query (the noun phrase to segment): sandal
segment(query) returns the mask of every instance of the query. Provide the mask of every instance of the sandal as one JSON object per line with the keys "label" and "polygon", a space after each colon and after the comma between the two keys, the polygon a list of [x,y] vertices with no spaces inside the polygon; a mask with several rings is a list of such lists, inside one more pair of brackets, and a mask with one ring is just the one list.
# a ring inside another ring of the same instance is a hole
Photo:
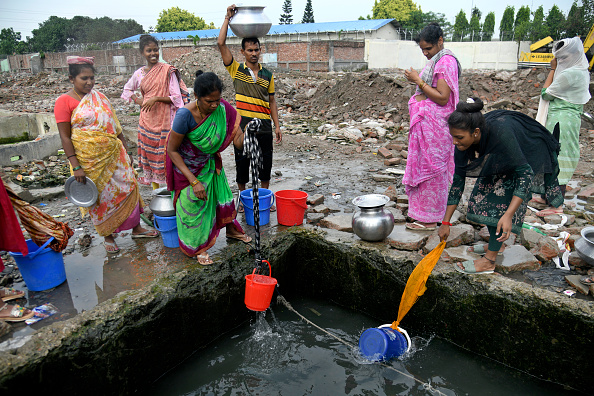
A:
{"label": "sandal", "polygon": [[580,283],[584,284],[589,286],[594,285],[594,275],[586,275],[588,276],[583,276],[579,279]]}
{"label": "sandal", "polygon": [[114,241],[113,243],[111,242],[104,241],[103,244],[107,253],[110,254],[115,254],[119,252],[120,250],[116,243]]}
{"label": "sandal", "polygon": [[14,322],[18,322],[27,320],[34,316],[34,312],[30,310],[15,304],[15,305],[4,304],[4,306],[0,308],[0,314],[5,314],[4,310],[9,312],[8,316],[0,316],[0,321]]}
{"label": "sandal", "polygon": [[[475,245],[472,245],[467,248],[467,252],[482,255],[486,254],[488,248],[485,248],[489,245],[487,244],[479,244]],[[505,249],[505,245],[504,244],[498,253],[499,257],[500,256],[502,255]],[[472,248],[472,250],[468,249]]]}
{"label": "sandal", "polygon": [[213,264],[213,262],[211,258],[209,257],[208,253],[201,253],[203,254],[198,254],[196,257],[199,264],[204,266]]}
{"label": "sandal", "polygon": [[244,211],[244,208],[242,204],[239,204],[238,207],[237,212],[240,213],[244,213],[245,209]]}
{"label": "sandal", "polygon": [[[455,270],[461,273],[471,275],[490,274],[494,273],[494,270],[476,271],[475,265],[473,260],[468,260],[463,262],[462,263],[464,269],[460,268],[455,262],[454,266]],[[485,257],[484,258],[493,264],[496,262]]]}
{"label": "sandal", "polygon": [[159,236],[159,232],[155,230],[147,230],[143,232],[135,234],[133,232],[132,237],[133,239],[148,238],[155,238]]}
{"label": "sandal", "polygon": [[406,223],[405,226],[406,228],[411,230],[426,231],[432,231],[436,229],[436,226],[429,227],[419,222],[416,221],[412,223]]}
{"label": "sandal", "polygon": [[25,292],[17,290],[11,287],[12,288],[6,288],[2,287],[1,289],[0,287],[0,295],[1,299],[5,302],[10,300],[17,299],[21,298],[25,296]]}
{"label": "sandal", "polygon": [[245,234],[241,234],[240,236],[228,235],[226,235],[227,238],[236,240],[241,241],[247,244],[248,242],[249,244],[252,240],[252,239],[249,235]]}

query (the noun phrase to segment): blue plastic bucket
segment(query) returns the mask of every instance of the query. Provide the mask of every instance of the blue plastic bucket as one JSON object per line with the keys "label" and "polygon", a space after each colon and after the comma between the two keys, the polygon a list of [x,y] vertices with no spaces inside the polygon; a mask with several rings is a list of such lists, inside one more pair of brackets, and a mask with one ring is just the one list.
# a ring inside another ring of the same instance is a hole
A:
{"label": "blue plastic bucket", "polygon": [[52,236],[49,240],[40,247],[32,239],[26,240],[29,252],[25,257],[20,252],[10,252],[11,256],[15,259],[16,263],[28,289],[32,291],[41,291],[53,288],[63,283],[66,279],[65,267],[63,257],[61,252],[57,252],[47,247],[54,239]]}
{"label": "blue plastic bucket", "polygon": [[[274,202],[274,195],[271,190],[262,188],[258,189],[260,225],[265,225],[269,223],[270,215],[270,209]],[[240,199],[244,207],[246,221],[248,225],[253,226],[255,225],[253,210],[253,190],[242,190],[240,194]]]}
{"label": "blue plastic bucket", "polygon": [[402,332],[392,329],[389,324],[375,328],[371,328],[366,330],[361,334],[359,342],[359,349],[362,355],[369,360],[374,361],[384,361],[402,355],[410,349],[411,342],[406,331],[399,328]]}
{"label": "blue plastic bucket", "polygon": [[177,229],[176,216],[164,217],[156,215],[152,215],[155,216],[153,220],[155,229],[159,231],[163,241],[165,247],[174,248],[179,247],[179,241]]}

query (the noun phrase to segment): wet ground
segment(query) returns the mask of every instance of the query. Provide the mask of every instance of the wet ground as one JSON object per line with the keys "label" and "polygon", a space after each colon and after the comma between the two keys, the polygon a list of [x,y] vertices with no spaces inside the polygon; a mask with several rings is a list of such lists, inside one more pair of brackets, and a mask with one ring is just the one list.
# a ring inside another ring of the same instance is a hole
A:
{"label": "wet ground", "polygon": [[[129,231],[120,234],[116,241],[122,251],[118,254],[109,256],[105,251],[100,237],[95,232],[88,218],[81,220],[79,210],[70,204],[64,196],[60,195],[35,205],[62,221],[67,221],[75,231],[64,256],[67,278],[65,283],[51,290],[40,292],[27,291],[27,300],[17,302],[30,308],[49,302],[58,308],[59,313],[30,326],[20,323],[11,324],[11,332],[0,338],[0,342],[32,332],[55,321],[65,320],[87,310],[125,290],[141,288],[162,274],[173,272],[185,268],[194,262],[178,250],[164,247],[161,239],[131,240]],[[301,190],[312,194],[323,194],[325,198],[324,204],[330,212],[353,213],[356,208],[351,202],[356,196],[372,193],[384,193],[388,187],[395,186],[398,193],[403,195],[404,191],[400,184],[401,176],[391,181],[375,181],[372,177],[381,174],[388,176],[392,175],[377,154],[377,146],[320,139],[312,133],[285,134],[283,144],[275,147],[273,174],[270,186],[271,191],[288,190]],[[531,276],[521,273],[510,275],[518,280],[548,288],[559,289],[567,286],[556,271],[543,271]],[[232,190],[237,196],[237,189],[234,182],[235,167],[231,149],[223,153],[223,161]],[[282,231],[283,227],[277,224],[276,212],[270,214],[270,223],[262,228],[262,238],[266,238],[268,233]],[[209,252],[216,259],[218,253],[230,243],[242,243],[226,240],[223,230],[215,245]],[[81,249],[77,242],[81,236],[88,233],[93,237],[89,248]],[[254,228],[246,224],[244,215],[239,215],[238,219],[250,235],[254,236]],[[150,202],[152,190],[144,185],[141,190],[146,203]],[[591,171],[591,162],[580,163],[582,174]],[[24,282],[17,282],[12,286],[26,291]],[[292,120],[297,124],[308,125],[312,120]],[[402,165],[389,167],[390,170],[405,169]],[[315,123],[308,129],[315,130]]]}

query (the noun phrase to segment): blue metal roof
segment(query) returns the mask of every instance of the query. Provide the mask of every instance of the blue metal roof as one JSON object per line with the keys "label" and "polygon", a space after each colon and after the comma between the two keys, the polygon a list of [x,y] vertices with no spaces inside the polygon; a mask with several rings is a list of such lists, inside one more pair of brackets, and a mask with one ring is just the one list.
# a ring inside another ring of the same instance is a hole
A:
{"label": "blue metal roof", "polygon": [[[305,33],[328,32],[351,31],[378,30],[395,19],[377,19],[375,20],[361,20],[333,22],[312,23],[281,25],[273,25],[268,34],[290,34]],[[200,39],[218,37],[219,29],[210,29],[208,30],[178,31],[176,32],[151,33],[157,40],[166,40],[185,39],[190,35],[202,38]],[[123,43],[138,42],[141,35],[140,34],[114,42],[117,43]],[[234,36],[230,29],[227,36]]]}

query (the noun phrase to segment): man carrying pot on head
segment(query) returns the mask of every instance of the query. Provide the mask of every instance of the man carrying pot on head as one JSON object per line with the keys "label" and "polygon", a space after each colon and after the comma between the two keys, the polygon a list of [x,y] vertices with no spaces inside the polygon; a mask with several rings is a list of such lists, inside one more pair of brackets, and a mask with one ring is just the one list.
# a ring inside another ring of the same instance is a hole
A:
{"label": "man carrying pot on head", "polygon": [[[258,173],[262,188],[268,189],[271,175],[273,152],[272,122],[274,122],[276,139],[276,144],[281,143],[282,137],[278,116],[278,111],[275,98],[273,74],[259,63],[260,49],[260,43],[257,37],[243,38],[241,53],[245,58],[245,62],[241,63],[234,59],[232,53],[226,44],[226,40],[229,23],[237,11],[236,6],[232,5],[227,8],[225,19],[221,28],[217,42],[225,66],[231,76],[236,93],[236,107],[242,118],[240,127],[244,130],[248,122],[255,118],[262,120],[262,127],[256,136],[262,153],[262,167]],[[246,189],[246,184],[249,180],[249,159],[243,155],[242,151],[235,148],[236,174],[236,180],[240,192]],[[239,206],[238,211],[243,212],[243,206]],[[276,211],[274,204],[269,210]]]}

